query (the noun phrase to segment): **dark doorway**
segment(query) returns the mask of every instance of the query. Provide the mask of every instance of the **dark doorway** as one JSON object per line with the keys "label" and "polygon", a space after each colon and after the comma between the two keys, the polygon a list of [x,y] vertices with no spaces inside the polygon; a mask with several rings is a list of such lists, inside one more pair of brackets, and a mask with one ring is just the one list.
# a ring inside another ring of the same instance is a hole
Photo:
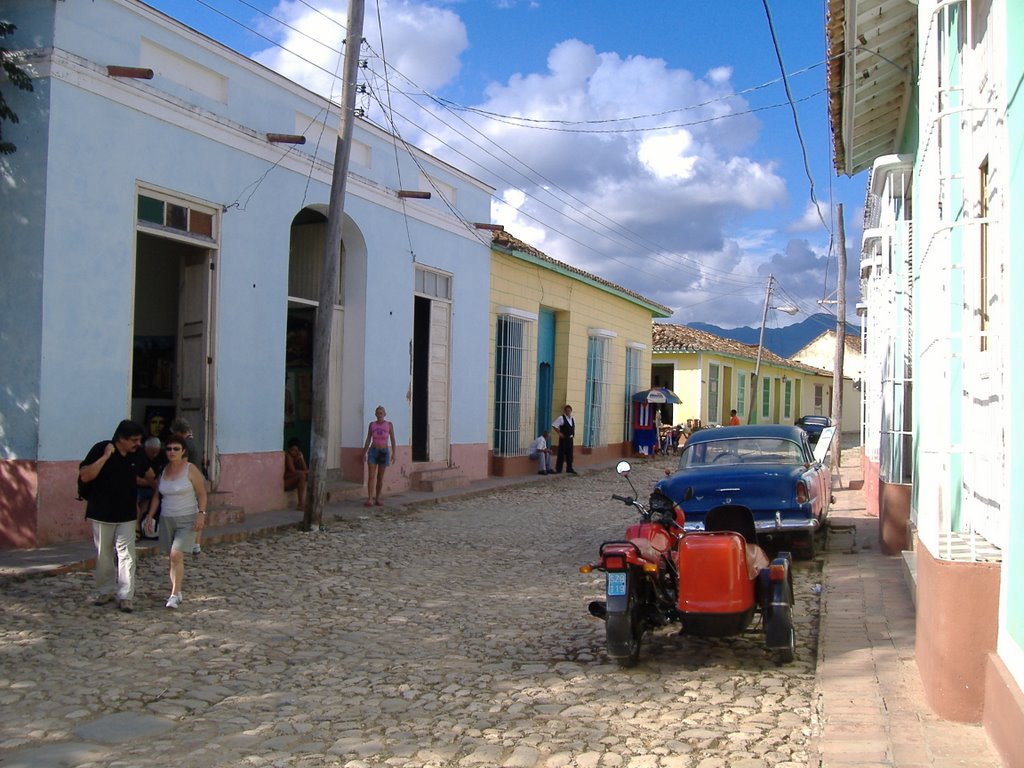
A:
{"label": "dark doorway", "polygon": [[412,376],[412,413],[411,436],[412,461],[429,461],[429,435],[428,424],[430,339],[431,301],[426,297],[414,296],[414,318]]}

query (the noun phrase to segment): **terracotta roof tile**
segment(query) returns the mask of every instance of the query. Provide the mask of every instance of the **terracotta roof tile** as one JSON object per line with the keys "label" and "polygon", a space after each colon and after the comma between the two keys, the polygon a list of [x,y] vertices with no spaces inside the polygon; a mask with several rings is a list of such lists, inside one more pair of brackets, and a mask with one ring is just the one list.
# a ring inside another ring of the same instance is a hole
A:
{"label": "terracotta roof tile", "polygon": [[[746,344],[685,326],[665,323],[652,323],[652,350],[654,354],[713,352],[756,361],[757,357],[757,344]],[[762,352],[762,362],[814,375],[832,376],[833,372],[781,357],[764,348]]]}

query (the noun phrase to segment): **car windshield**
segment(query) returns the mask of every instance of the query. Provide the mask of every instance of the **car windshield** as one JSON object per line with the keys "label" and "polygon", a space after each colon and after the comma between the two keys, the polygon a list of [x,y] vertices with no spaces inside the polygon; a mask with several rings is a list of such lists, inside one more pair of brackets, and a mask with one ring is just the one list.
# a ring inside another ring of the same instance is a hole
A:
{"label": "car windshield", "polygon": [[679,469],[710,465],[735,464],[802,464],[806,461],[800,444],[784,438],[751,437],[714,440],[687,445],[680,458]]}

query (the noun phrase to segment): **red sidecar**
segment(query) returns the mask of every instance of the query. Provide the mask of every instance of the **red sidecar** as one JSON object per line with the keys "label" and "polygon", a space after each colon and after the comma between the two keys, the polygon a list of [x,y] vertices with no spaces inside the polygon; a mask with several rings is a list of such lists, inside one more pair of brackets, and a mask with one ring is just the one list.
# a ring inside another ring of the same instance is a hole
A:
{"label": "red sidecar", "polygon": [[[613,496],[639,510],[643,522],[628,527],[626,540],[602,543],[597,564],[582,566],[581,571],[603,570],[606,574],[606,600],[591,602],[589,612],[605,621],[607,653],[626,667],[636,662],[644,632],[671,623],[679,623],[683,634],[721,637],[740,634],[750,627],[756,616],[760,616],[766,647],[780,663],[791,661],[796,653],[792,613],[793,595],[790,553],[784,551],[771,560],[757,544],[752,513],[748,508],[731,504],[709,511],[703,531],[684,532],[679,508],[656,489],[647,507],[632,497]],[[618,471],[628,478],[629,464],[621,461]]]}

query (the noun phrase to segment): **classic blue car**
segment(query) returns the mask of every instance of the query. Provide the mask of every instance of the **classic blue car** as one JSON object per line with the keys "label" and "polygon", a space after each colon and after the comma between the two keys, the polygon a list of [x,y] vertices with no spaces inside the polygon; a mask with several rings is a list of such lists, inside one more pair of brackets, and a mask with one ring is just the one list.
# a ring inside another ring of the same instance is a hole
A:
{"label": "classic blue car", "polygon": [[815,553],[815,535],[824,524],[832,499],[830,467],[822,461],[831,439],[823,442],[822,456],[816,457],[803,430],[794,426],[770,425],[751,425],[700,430],[690,436],[681,454],[677,470],[656,486],[684,510],[686,529],[703,529],[705,516],[713,508],[726,505],[745,506],[753,512],[759,542],[766,547],[788,545],[795,555],[810,559]]}
{"label": "classic blue car", "polygon": [[832,425],[832,419],[826,416],[806,415],[799,418],[795,421],[795,426],[802,428],[807,433],[810,445],[814,447],[817,443],[824,429]]}

